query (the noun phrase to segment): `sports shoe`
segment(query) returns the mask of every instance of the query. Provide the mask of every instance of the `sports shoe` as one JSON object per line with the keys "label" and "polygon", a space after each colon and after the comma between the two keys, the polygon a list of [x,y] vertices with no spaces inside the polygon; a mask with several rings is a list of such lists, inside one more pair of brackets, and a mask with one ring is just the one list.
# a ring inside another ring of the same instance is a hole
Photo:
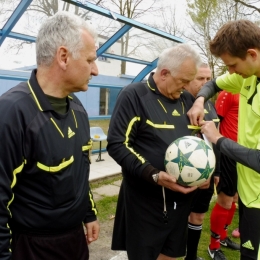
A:
{"label": "sports shoe", "polygon": [[232,231],[232,236],[235,238],[239,238],[240,236],[239,228],[237,228]]}
{"label": "sports shoe", "polygon": [[240,250],[240,246],[239,244],[234,242],[228,237],[223,240],[220,240],[220,244],[223,246],[228,247],[226,248],[230,248],[234,250]]}
{"label": "sports shoe", "polygon": [[211,258],[211,259],[216,260],[227,260],[227,259],[224,254],[220,249],[215,250],[211,250],[208,246],[208,253]]}

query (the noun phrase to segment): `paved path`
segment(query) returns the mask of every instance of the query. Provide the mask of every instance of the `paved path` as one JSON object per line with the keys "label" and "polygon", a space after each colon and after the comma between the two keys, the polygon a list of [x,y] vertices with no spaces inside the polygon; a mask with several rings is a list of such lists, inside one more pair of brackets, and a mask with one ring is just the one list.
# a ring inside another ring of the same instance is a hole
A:
{"label": "paved path", "polygon": [[109,156],[107,152],[101,154],[101,158],[105,160],[103,161],[96,162],[96,160],[98,156],[98,154],[95,154],[91,155],[90,175],[89,180],[91,181],[89,182],[104,178],[116,175],[120,173],[121,173],[121,167]]}
{"label": "paved path", "polygon": [[126,252],[122,252],[118,254],[118,255],[111,258],[108,260],[128,260],[128,258]]}
{"label": "paved path", "polygon": [[[90,176],[89,180],[91,182],[106,178],[106,177],[110,177],[118,175],[121,173],[121,167],[109,156],[107,152],[101,154],[101,158],[105,160],[104,161],[96,162],[97,156],[98,158],[98,154],[95,154],[91,156]],[[111,184],[102,186],[98,188],[92,190],[93,196],[94,196],[94,200],[98,200],[101,199],[106,196],[113,196],[118,194],[120,189],[121,181],[119,180],[120,181],[116,181]],[[114,256],[108,260],[128,260],[128,258],[126,252],[121,252],[117,254],[119,255]]]}

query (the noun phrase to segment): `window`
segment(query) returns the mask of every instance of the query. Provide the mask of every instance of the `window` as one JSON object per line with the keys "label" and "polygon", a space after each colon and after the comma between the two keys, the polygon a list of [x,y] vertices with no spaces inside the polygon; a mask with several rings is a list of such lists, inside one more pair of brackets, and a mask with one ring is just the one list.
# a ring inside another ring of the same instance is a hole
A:
{"label": "window", "polygon": [[[98,57],[99,62],[100,61],[104,61],[108,62],[108,58],[107,57],[103,57],[102,55]],[[104,44],[100,42],[99,42],[99,48]],[[109,51],[107,50],[105,53],[106,53]]]}
{"label": "window", "polygon": [[107,109],[108,89],[104,88],[100,88],[100,109],[99,114],[102,115],[107,115]]}

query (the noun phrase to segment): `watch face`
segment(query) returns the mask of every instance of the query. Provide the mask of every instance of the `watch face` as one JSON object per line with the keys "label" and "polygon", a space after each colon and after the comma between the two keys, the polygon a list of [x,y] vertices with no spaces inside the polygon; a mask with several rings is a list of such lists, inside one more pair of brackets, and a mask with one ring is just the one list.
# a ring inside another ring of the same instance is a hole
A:
{"label": "watch face", "polygon": [[157,183],[159,174],[157,173],[158,174],[153,174],[152,176],[154,181]]}

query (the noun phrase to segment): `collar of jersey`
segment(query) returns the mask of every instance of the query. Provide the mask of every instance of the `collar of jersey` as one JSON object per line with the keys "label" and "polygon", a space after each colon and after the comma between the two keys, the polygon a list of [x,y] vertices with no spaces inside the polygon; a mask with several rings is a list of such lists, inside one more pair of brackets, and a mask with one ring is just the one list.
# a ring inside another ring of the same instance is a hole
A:
{"label": "collar of jersey", "polygon": [[149,89],[161,97],[159,98],[162,99],[166,101],[167,102],[174,103],[179,102],[179,99],[174,99],[174,100],[167,97],[161,94],[153,78],[154,72],[152,72],[149,76],[147,81],[147,85]]}
{"label": "collar of jersey", "polygon": [[31,76],[29,80],[28,81],[28,86],[34,99],[36,104],[40,111],[47,111],[51,110],[54,111],[54,110],[43,91],[42,90],[42,89],[38,83],[36,76],[37,70],[38,69],[34,69],[31,74]]}
{"label": "collar of jersey", "polygon": [[155,83],[153,78],[154,72],[152,72],[149,76],[147,80],[147,84],[149,89],[157,94],[161,95],[161,94],[158,89],[156,83]]}

